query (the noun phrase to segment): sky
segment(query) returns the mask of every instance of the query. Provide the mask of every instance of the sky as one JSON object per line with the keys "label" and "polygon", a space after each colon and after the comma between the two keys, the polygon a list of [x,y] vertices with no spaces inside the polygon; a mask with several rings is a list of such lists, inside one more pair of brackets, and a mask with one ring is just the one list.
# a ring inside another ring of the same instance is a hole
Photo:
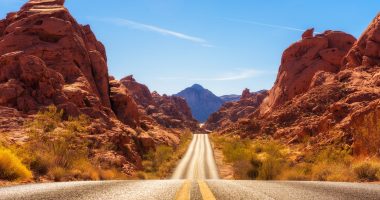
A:
{"label": "sky", "polygon": [[[66,6],[80,24],[90,24],[98,39],[105,45],[107,52],[109,73],[118,79],[133,74],[137,81],[147,85],[153,91],[157,91],[162,94],[174,94],[197,82],[218,95],[233,94],[241,94],[243,89],[248,88],[252,91],[271,88],[275,80],[283,51],[290,45],[300,39],[302,33],[305,29],[314,27],[317,33],[326,30],[340,30],[351,34],[356,37],[360,35],[379,11],[380,5],[378,0],[320,0],[316,1],[290,0],[157,0],[66,0]],[[17,11],[26,0],[0,0],[0,17],[4,18],[9,11]]]}

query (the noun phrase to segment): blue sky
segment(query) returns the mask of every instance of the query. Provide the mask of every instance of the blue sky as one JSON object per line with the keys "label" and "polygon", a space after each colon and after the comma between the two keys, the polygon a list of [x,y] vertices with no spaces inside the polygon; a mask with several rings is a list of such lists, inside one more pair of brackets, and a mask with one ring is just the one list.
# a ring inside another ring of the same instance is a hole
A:
{"label": "blue sky", "polygon": [[[132,73],[138,81],[147,85],[152,91],[156,89],[160,93],[173,94],[197,82],[219,95],[228,94],[240,94],[245,87],[254,91],[262,89],[270,89],[276,77],[283,50],[295,41],[299,40],[303,30],[314,26],[319,33],[325,30],[341,30],[358,37],[380,10],[380,5],[377,0],[323,0],[315,1],[293,0],[283,1],[275,0],[126,0],[66,0],[66,5],[79,23],[90,24],[97,37],[106,47],[110,74],[119,79]],[[0,0],[0,14],[3,18],[7,12],[18,10],[25,0]]]}

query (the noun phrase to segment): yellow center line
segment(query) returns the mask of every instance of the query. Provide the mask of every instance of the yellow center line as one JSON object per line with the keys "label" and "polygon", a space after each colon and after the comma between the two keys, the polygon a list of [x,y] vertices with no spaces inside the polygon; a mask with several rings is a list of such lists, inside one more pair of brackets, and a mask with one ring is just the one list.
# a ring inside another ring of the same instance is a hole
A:
{"label": "yellow center line", "polygon": [[205,181],[201,180],[199,180],[197,181],[199,186],[202,197],[203,200],[216,200],[215,196],[213,194]]}
{"label": "yellow center line", "polygon": [[177,192],[175,198],[175,200],[190,200],[190,192],[191,184],[190,180],[185,180],[181,187]]}

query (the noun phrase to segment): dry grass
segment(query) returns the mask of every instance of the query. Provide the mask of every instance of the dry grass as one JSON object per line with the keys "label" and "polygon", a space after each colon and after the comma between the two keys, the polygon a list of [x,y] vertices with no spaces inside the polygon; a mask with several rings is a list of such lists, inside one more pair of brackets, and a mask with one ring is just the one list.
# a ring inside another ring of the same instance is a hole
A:
{"label": "dry grass", "polygon": [[190,142],[192,137],[191,131],[187,130],[180,136],[180,144],[176,147],[172,147],[165,145],[161,145],[157,146],[155,150],[150,152],[146,155],[145,155],[143,163],[144,171],[140,171],[136,173],[136,177],[140,179],[155,179],[159,178],[160,179],[169,177],[179,161],[185,153]]}
{"label": "dry grass", "polygon": [[22,163],[21,159],[14,154],[11,150],[0,147],[0,179],[9,180],[9,181],[20,180],[27,180],[32,178],[32,174],[30,170]]}
{"label": "dry grass", "polygon": [[363,181],[378,181],[380,178],[380,163],[378,162],[371,161],[367,161],[365,162],[359,163],[353,166],[353,169],[356,176],[358,180]]}
{"label": "dry grass", "polygon": [[[87,128],[90,123],[88,117],[82,115],[76,118],[71,117],[67,120],[62,119],[62,112],[53,106],[49,106],[45,110],[38,113],[35,117],[33,121],[25,125],[29,135],[29,140],[24,144],[20,146],[10,146],[13,152],[23,160],[25,164],[33,173],[35,179],[37,180],[42,177],[57,181],[84,180],[124,179],[127,177],[118,170],[113,168],[103,169],[99,167],[99,164],[92,162],[89,157],[89,151],[85,136],[88,135]],[[31,178],[32,173],[25,177]]]}
{"label": "dry grass", "polygon": [[211,138],[213,142],[217,147],[222,149],[226,162],[232,163],[234,169],[234,173],[235,179],[255,179],[268,180],[277,179],[286,164],[285,160],[282,158],[287,156],[287,152],[285,148],[278,143],[274,141],[268,140],[261,140],[253,141],[232,136],[220,136],[212,135]]}
{"label": "dry grass", "polygon": [[327,146],[320,150],[303,154],[301,159],[296,160],[294,155],[298,155],[297,151],[272,140],[250,140],[242,139],[230,135],[228,136],[212,135],[212,140],[217,147],[222,149],[226,162],[231,163],[234,167],[235,179],[250,179],[273,180],[305,180],[328,181],[342,181],[346,182],[361,181],[376,181],[380,180],[380,161],[376,159],[365,160],[352,157],[352,149],[349,145],[341,146],[336,145]]}

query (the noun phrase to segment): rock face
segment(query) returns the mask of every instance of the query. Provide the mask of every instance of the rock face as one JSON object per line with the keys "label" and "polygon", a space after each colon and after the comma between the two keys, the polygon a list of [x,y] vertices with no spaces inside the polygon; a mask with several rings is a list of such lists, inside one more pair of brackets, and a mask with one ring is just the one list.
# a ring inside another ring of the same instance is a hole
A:
{"label": "rock face", "polygon": [[[205,126],[220,133],[236,133],[244,137],[271,137],[287,143],[304,143],[306,148],[313,149],[321,145],[334,144],[350,145],[355,155],[363,156],[374,155],[379,155],[378,147],[380,143],[380,119],[379,115],[380,103],[380,57],[378,53],[380,45],[378,36],[380,32],[379,14],[356,43],[352,36],[341,32],[329,31],[312,37],[309,29],[303,36],[302,40],[292,45],[284,52],[278,76],[274,86],[258,108],[238,117],[235,123],[224,126],[231,116],[230,111],[236,109],[241,106],[233,103],[228,109],[226,105],[208,121]],[[218,119],[219,113],[227,111],[226,118]],[[249,96],[249,92],[245,91],[243,96]]]}
{"label": "rock face", "polygon": [[138,107],[136,103],[132,97],[129,93],[128,89],[122,84],[118,81],[116,80],[112,77],[110,77],[110,95],[111,105],[113,110],[120,121],[134,128],[140,126],[140,116],[138,111]]}
{"label": "rock face", "polygon": [[379,66],[380,60],[380,44],[379,46],[380,40],[380,15],[378,15],[368,27],[367,29],[358,40],[358,41],[354,46],[349,52],[344,61],[344,67],[349,68],[353,68],[359,66]]}
{"label": "rock face", "polygon": [[84,111],[88,107],[94,108],[89,113],[96,115],[95,112],[108,112],[111,107],[109,98],[108,73],[105,51],[103,45],[97,41],[89,26],[80,26],[62,5],[64,1],[36,0],[25,4],[19,12],[10,14],[1,23],[5,27],[1,33],[0,47],[1,63],[1,83],[12,87],[17,82],[19,92],[13,98],[2,100],[2,105],[14,104],[17,109],[32,113],[42,106],[53,104],[59,105],[66,104],[71,104]]}
{"label": "rock face", "polygon": [[210,91],[204,88],[200,85],[198,84],[194,84],[194,85],[182,91],[175,95],[175,96],[179,96],[184,98],[187,102],[191,109],[192,114],[196,120],[197,119],[200,122],[205,122],[210,115],[214,112],[215,112],[220,108],[223,103],[223,100],[215,95]]}
{"label": "rock face", "polygon": [[275,108],[283,104],[294,97],[307,91],[310,87],[313,78],[316,73],[321,71],[326,72],[337,73],[340,69],[342,59],[351,47],[355,41],[354,37],[345,33],[336,31],[327,31],[312,37],[313,29],[309,29],[305,33],[302,40],[295,43],[285,50],[282,57],[281,64],[276,81],[273,88],[269,91],[269,96],[262,106],[261,110],[263,113],[270,112]]}
{"label": "rock face", "polygon": [[[24,127],[19,122],[27,121],[42,108],[52,104],[64,110],[64,116],[76,116],[83,114],[90,116],[92,122],[87,139],[96,140],[99,146],[91,149],[94,158],[109,154],[121,156],[123,161],[118,167],[122,168],[125,173],[129,174],[135,169],[141,168],[141,160],[138,147],[132,138],[138,138],[138,133],[129,127],[138,127],[138,118],[134,101],[126,94],[118,92],[116,83],[109,83],[107,63],[107,59],[104,46],[96,38],[89,26],[80,26],[63,5],[64,0],[31,0],[24,5],[20,11],[8,14],[6,19],[0,21],[0,104],[2,112],[0,119],[2,126],[1,132],[8,130],[8,136],[16,140],[26,137]],[[102,145],[110,142],[119,147],[120,151],[107,150],[100,150]],[[112,157],[104,157],[103,162],[111,162]],[[116,112],[117,118],[113,110],[123,110],[128,113]],[[3,126],[6,122],[9,126]],[[117,116],[123,123],[118,121]]]}
{"label": "rock face", "polygon": [[265,90],[251,93],[249,89],[245,89],[243,92],[239,101],[225,103],[219,110],[211,115],[206,122],[204,126],[205,129],[216,130],[222,130],[226,131],[232,127],[239,121],[245,120],[258,108],[264,99],[268,95],[268,91]]}
{"label": "rock face", "polygon": [[174,96],[160,95],[156,92],[151,93],[147,86],[137,82],[132,75],[124,78],[120,81],[128,90],[131,94],[131,95],[138,104],[141,115],[149,116],[149,119],[145,119],[145,123],[149,123],[151,124],[155,122],[166,128],[176,128],[196,130],[198,129],[197,121],[193,118],[189,107],[184,99],[180,97]]}
{"label": "rock face", "polygon": [[[91,120],[89,135],[81,139],[87,139],[97,144],[90,149],[91,158],[99,163],[115,163],[116,158],[118,164],[114,167],[122,168],[123,172],[129,174],[142,167],[141,160],[142,153],[146,152],[160,142],[175,146],[179,141],[179,132],[169,130],[157,123],[149,126],[143,123],[149,116],[144,113],[149,111],[140,112],[138,105],[149,105],[155,101],[146,87],[136,92],[132,86],[130,93],[125,85],[125,80],[120,82],[109,77],[105,47],[98,41],[88,25],[84,26],[78,24],[63,5],[65,0],[30,0],[17,12],[9,13],[5,19],[0,21],[0,132],[1,136],[16,142],[24,140],[26,136],[23,124],[32,119],[38,111],[50,105],[54,105],[63,110],[66,118],[83,114],[89,116]],[[197,126],[184,102],[175,98],[168,100],[164,97],[163,101],[171,102],[161,109],[167,118],[162,118],[162,124],[169,126],[175,123],[177,127]],[[113,151],[105,147],[110,145],[115,147]],[[141,98],[135,97],[141,93]]]}

